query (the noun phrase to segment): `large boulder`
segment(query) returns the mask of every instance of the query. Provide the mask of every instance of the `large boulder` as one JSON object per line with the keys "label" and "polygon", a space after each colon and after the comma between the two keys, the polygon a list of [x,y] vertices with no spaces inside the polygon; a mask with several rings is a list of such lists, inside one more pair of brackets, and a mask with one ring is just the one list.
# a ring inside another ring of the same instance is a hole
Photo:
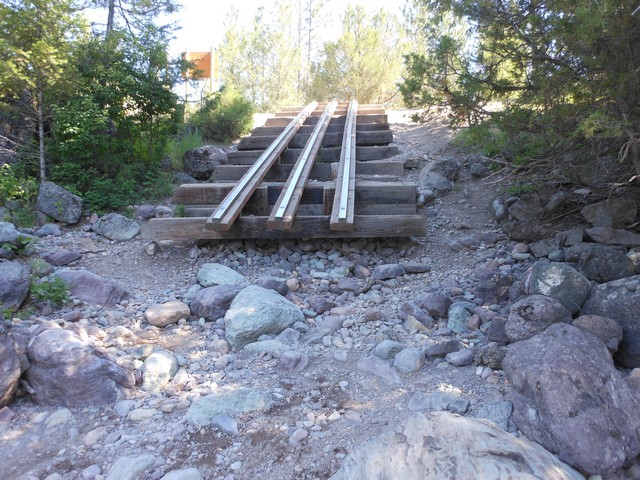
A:
{"label": "large boulder", "polygon": [[195,179],[200,180],[208,180],[213,172],[216,166],[226,164],[227,162],[227,155],[225,151],[212,145],[205,145],[187,151],[183,157],[184,170],[189,175]]}
{"label": "large boulder", "polygon": [[594,227],[585,230],[586,236],[593,241],[598,243],[610,245],[621,245],[631,247],[640,246],[640,234],[635,233],[624,229],[617,229],[606,227]]}
{"label": "large boulder", "polygon": [[631,198],[613,198],[600,202],[585,206],[581,211],[586,220],[595,227],[602,227],[623,228],[628,224],[634,223],[637,207],[636,202]]}
{"label": "large boulder", "polygon": [[0,409],[8,404],[11,399],[13,394],[17,388],[19,379],[22,373],[20,358],[16,350],[16,345],[12,336],[8,334],[4,326],[4,322],[0,321]]}
{"label": "large boulder", "polygon": [[220,285],[201,289],[190,304],[190,308],[193,315],[199,318],[204,318],[209,321],[214,321],[223,317],[238,293],[245,287],[239,284],[237,285]]}
{"label": "large boulder", "polygon": [[43,182],[40,186],[36,207],[37,210],[53,218],[58,221],[69,224],[74,224],[78,222],[81,216],[83,203],[82,199],[78,196],[51,182]]}
{"label": "large boulder", "polygon": [[0,259],[0,307],[12,310],[17,310],[28,295],[30,283],[29,276],[29,267],[20,262],[4,260]]}
{"label": "large boulder", "polygon": [[18,231],[13,223],[0,221],[0,246],[6,243],[14,245],[16,244],[21,233]]}
{"label": "large boulder", "polygon": [[298,307],[275,291],[253,285],[247,287],[240,291],[231,304],[224,317],[226,336],[233,348],[240,348],[249,343],[257,341],[262,334],[277,334],[299,322],[304,322],[304,315]]}
{"label": "large boulder", "polygon": [[453,189],[453,182],[440,173],[425,169],[421,172],[418,184],[418,188],[420,192],[428,192],[435,197],[441,197]]}
{"label": "large boulder", "polygon": [[604,283],[610,281],[635,275],[635,267],[632,261],[626,254],[626,250],[616,247],[592,243],[578,243],[565,250],[565,261],[577,264],[578,269],[587,279],[592,280],[598,283]]}
{"label": "large boulder", "polygon": [[572,325],[592,334],[604,342],[611,354],[616,352],[623,336],[623,331],[621,326],[613,319],[596,315],[581,315],[572,322]]}
{"label": "large boulder", "polygon": [[100,218],[92,227],[93,231],[111,240],[120,241],[128,241],[135,237],[140,232],[140,226],[136,221],[116,213],[110,213]]}
{"label": "large boulder", "polygon": [[81,336],[71,331],[57,327],[44,329],[30,340],[27,352],[30,366],[25,375],[30,388],[32,398],[36,403],[48,405],[83,406],[97,405],[113,403],[124,394],[123,389],[131,388],[136,384],[132,373],[124,369],[92,347],[85,334]]}
{"label": "large boulder", "polygon": [[623,337],[615,356],[616,362],[623,366],[630,368],[640,367],[640,275],[617,280],[598,285],[593,289],[589,297],[583,306],[582,314],[597,315],[613,319],[622,327]]}
{"label": "large boulder", "polygon": [[359,480],[382,479],[424,480],[497,479],[583,480],[584,477],[538,445],[525,439],[512,436],[488,421],[473,419],[446,412],[421,413],[417,412],[410,416],[403,426],[378,436],[356,447],[344,460],[341,467],[329,480]]}
{"label": "large boulder", "polygon": [[557,300],[551,297],[540,295],[531,295],[521,299],[512,305],[505,326],[505,332],[510,342],[516,342],[530,338],[543,331],[552,324],[557,323],[570,323],[572,319],[570,312]]}
{"label": "large boulder", "polygon": [[614,471],[640,453],[640,418],[637,414],[640,401],[616,369],[604,343],[589,333],[569,324],[555,324],[533,338],[512,345],[503,362],[503,368],[513,388],[514,422],[525,435],[558,455],[561,460],[589,474],[601,474]]}
{"label": "large boulder", "polygon": [[56,276],[63,280],[69,290],[70,294],[89,304],[98,304],[108,306],[117,304],[123,300],[130,298],[130,295],[124,288],[113,281],[102,277],[86,270],[73,270],[67,269],[56,272]]}
{"label": "large boulder", "polygon": [[588,296],[591,286],[589,280],[583,275],[568,265],[561,263],[542,261],[538,261],[533,266],[526,287],[526,293],[531,295],[539,294],[555,298],[568,310],[573,314],[577,312]]}

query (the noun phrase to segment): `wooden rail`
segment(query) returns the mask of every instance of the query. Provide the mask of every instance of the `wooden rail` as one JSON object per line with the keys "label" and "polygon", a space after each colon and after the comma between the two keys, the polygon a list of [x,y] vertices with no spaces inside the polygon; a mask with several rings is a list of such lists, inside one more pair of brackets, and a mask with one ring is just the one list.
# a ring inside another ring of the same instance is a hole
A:
{"label": "wooden rail", "polygon": [[291,120],[285,129],[257,160],[228,195],[206,222],[206,227],[210,229],[223,232],[228,230],[239,215],[252,194],[285,149],[291,139],[310,114],[315,110],[318,102],[312,102],[303,109],[296,117]]}
{"label": "wooden rail", "polygon": [[336,194],[334,198],[332,211],[330,221],[330,230],[335,231],[353,231],[354,215],[355,169],[356,161],[356,129],[358,106],[357,101],[352,100],[349,105],[343,136],[341,153],[336,184]]}
{"label": "wooden rail", "polygon": [[310,136],[299,158],[295,164],[279,197],[267,222],[267,227],[275,229],[290,229],[304,189],[310,175],[311,170],[321,145],[330,120],[338,104],[337,102],[332,102],[328,104]]}

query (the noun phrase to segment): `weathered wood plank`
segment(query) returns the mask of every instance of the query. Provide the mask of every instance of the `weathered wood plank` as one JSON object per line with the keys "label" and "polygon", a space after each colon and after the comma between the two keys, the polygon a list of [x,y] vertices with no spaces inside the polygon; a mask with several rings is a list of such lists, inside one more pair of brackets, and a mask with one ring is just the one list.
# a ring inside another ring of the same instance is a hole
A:
{"label": "weathered wood plank", "polygon": [[[393,132],[389,130],[383,130],[381,131],[362,131],[357,133],[356,140],[358,146],[388,145],[393,142]],[[242,138],[237,147],[239,151],[244,150],[254,150],[267,148],[277,138],[274,136],[255,136],[251,136]],[[327,133],[322,139],[321,147],[334,147],[342,144],[342,132]],[[310,137],[310,134],[296,134],[288,144],[288,148],[303,148],[306,144]]]}
{"label": "weathered wood plank", "polygon": [[290,122],[285,130],[265,151],[252,166],[242,179],[236,184],[211,216],[207,222],[209,227],[224,231],[228,230],[260,183],[264,178],[271,167],[278,159],[297,130],[317,104],[317,102],[312,102]]}
{"label": "weathered wood plank", "polygon": [[356,215],[354,219],[354,228],[352,232],[334,231],[329,230],[330,216],[299,216],[295,218],[291,230],[274,230],[268,229],[266,223],[268,217],[239,217],[227,232],[220,232],[208,228],[207,217],[177,218],[158,218],[150,220],[142,229],[142,238],[159,240],[170,239],[178,240],[183,239],[217,239],[278,238],[361,238],[426,236],[426,219],[422,214],[413,215]]}
{"label": "weathered wood plank", "polygon": [[[379,204],[415,204],[417,188],[415,183],[391,182],[383,182],[364,180],[356,182],[355,191],[355,201],[356,205],[364,203]],[[233,187],[234,183],[208,183],[204,184],[189,184],[178,187],[173,199],[174,203],[185,205],[216,205],[225,199],[225,192],[229,192]],[[323,203],[324,189],[335,189],[335,182],[309,181],[304,191],[303,200],[307,196],[311,197],[317,195],[311,203]],[[265,182],[260,186],[268,189],[269,205],[274,203],[282,188],[282,184]],[[330,201],[334,200],[332,195]]]}
{"label": "weathered wood plank", "polygon": [[[380,160],[392,157],[399,154],[399,149],[397,144],[390,144],[382,146],[368,146],[356,148],[356,154],[358,161],[363,161]],[[262,150],[228,151],[227,156],[229,164],[238,164],[251,165],[263,152]],[[334,162],[339,161],[341,148],[337,147],[328,147],[320,150],[317,162]],[[287,149],[281,155],[280,160],[283,164],[295,162],[300,155],[301,149]]]}
{"label": "weathered wood plank", "polygon": [[336,182],[336,191],[332,207],[330,221],[330,230],[353,231],[354,207],[354,199],[356,160],[356,143],[357,139],[356,124],[358,105],[357,101],[353,100],[350,103],[343,135],[341,153]]}
{"label": "weathered wood plank", "polygon": [[[356,213],[359,215],[378,215],[382,210],[387,215],[411,215],[416,213],[416,206],[407,204],[376,204],[372,205],[362,205],[356,206]],[[319,216],[328,215],[329,213],[323,204],[309,203],[302,203],[298,206],[297,215],[304,216]],[[190,206],[185,208],[185,217],[208,217],[215,210],[215,206],[210,206],[200,205],[198,206]],[[260,216],[267,216],[273,206],[268,206],[264,208],[262,213],[245,212],[252,202],[250,201],[245,207],[241,216],[251,215]]]}
{"label": "weathered wood plank", "polygon": [[[284,127],[274,126],[275,127],[260,126],[262,127],[257,127],[252,130],[251,135],[260,136],[275,136],[281,133]],[[360,124],[356,125],[357,131],[372,131],[389,130],[391,126],[387,123],[372,123],[368,124]],[[328,134],[329,133],[343,132],[344,125],[336,123],[337,124],[330,124],[327,129]],[[298,133],[301,134],[310,134],[315,126],[309,125],[304,125],[299,128]]]}
{"label": "weathered wood plank", "polygon": [[[359,115],[358,122],[363,124],[370,123],[388,123],[388,116],[385,114],[374,114],[368,115]],[[271,117],[265,122],[265,126],[283,126],[288,124],[290,117]],[[333,124],[344,124],[345,116],[334,116],[330,123]],[[317,121],[317,117],[310,117],[305,121],[305,125],[314,125]]]}
{"label": "weathered wood plank", "polygon": [[281,193],[273,208],[267,224],[270,228],[279,229],[290,229],[292,223],[296,213],[305,186],[310,176],[313,165],[318,152],[322,144],[329,121],[337,105],[337,102],[331,102],[327,106],[315,128],[304,147],[303,151],[296,163],[292,168],[291,174],[289,175]]}

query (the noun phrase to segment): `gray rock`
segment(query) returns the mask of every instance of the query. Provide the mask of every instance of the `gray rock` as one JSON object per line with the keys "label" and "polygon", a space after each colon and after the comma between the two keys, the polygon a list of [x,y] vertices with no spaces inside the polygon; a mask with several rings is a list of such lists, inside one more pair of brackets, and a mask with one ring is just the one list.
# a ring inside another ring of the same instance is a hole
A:
{"label": "gray rock", "polygon": [[425,167],[420,174],[418,185],[418,190],[421,192],[430,192],[435,198],[440,197],[451,191],[453,188],[453,182],[448,179],[442,174],[428,170],[429,167]]}
{"label": "gray rock", "polygon": [[357,279],[349,277],[343,277],[338,279],[338,281],[336,284],[336,288],[341,292],[351,292],[356,296],[360,294],[363,290],[363,286]]}
{"label": "gray rock", "polygon": [[205,288],[198,291],[190,305],[191,311],[195,317],[202,317],[209,321],[214,321],[223,317],[234,299],[244,286],[239,285],[224,285]]}
{"label": "gray rock", "polygon": [[178,470],[173,470],[163,476],[160,480],[201,480],[203,479],[202,475],[197,468],[192,467]]}
{"label": "gray rock", "polygon": [[226,415],[217,415],[212,418],[211,424],[223,432],[232,435],[236,435],[239,433],[237,421],[230,417]]}
{"label": "gray rock", "polygon": [[509,293],[514,281],[514,279],[512,275],[497,272],[488,278],[479,280],[477,285],[473,290],[474,295],[478,298],[482,299],[484,305],[503,304],[509,299]]}
{"label": "gray rock", "polygon": [[626,250],[616,247],[599,244],[587,243],[578,243],[565,250],[565,260],[577,264],[577,268],[585,277],[598,283],[604,283],[610,281],[632,276],[636,274],[636,269],[631,259],[626,256]]}
{"label": "gray rock", "polygon": [[449,180],[454,181],[458,179],[460,170],[460,165],[455,159],[449,158],[447,159],[441,159],[436,161],[431,165],[427,167],[429,171],[438,173],[443,176]]}
{"label": "gray rock", "polygon": [[615,198],[588,205],[580,211],[585,219],[595,227],[602,227],[623,228],[628,224],[634,223],[637,207],[636,202],[631,198]]}
{"label": "gray rock", "polygon": [[92,347],[85,335],[82,337],[73,332],[59,328],[47,328],[33,337],[29,343],[27,353],[30,364],[25,376],[32,392],[31,397],[36,403],[48,405],[85,406],[113,403],[122,395],[124,389],[132,388],[135,384],[134,375],[104,356]]}
{"label": "gray rock", "polygon": [[146,310],[144,314],[146,319],[149,324],[158,327],[163,328],[169,325],[177,323],[181,319],[189,317],[190,313],[189,306],[182,302],[178,301],[173,301],[162,304],[153,306]]}
{"label": "gray rock", "polygon": [[405,274],[405,270],[403,266],[399,264],[383,264],[375,267],[372,273],[372,277],[377,280],[385,280],[394,278]]}
{"label": "gray rock", "polygon": [[109,213],[101,218],[92,225],[92,230],[98,234],[103,236],[111,240],[120,241],[127,241],[132,239],[140,232],[140,226],[136,221],[128,218],[116,213]]}
{"label": "gray rock", "polygon": [[302,352],[292,350],[288,350],[282,354],[279,360],[279,367],[285,370],[296,371],[301,371],[305,369],[308,365],[310,361],[308,355]]}
{"label": "gray rock", "polygon": [[493,211],[494,216],[497,221],[501,221],[507,218],[508,214],[508,210],[506,205],[502,198],[498,197],[493,200],[491,207]]}
{"label": "gray rock", "polygon": [[136,217],[146,220],[150,219],[155,217],[155,206],[151,205],[136,205],[135,208]]}
{"label": "gray rock", "polygon": [[390,340],[383,340],[374,347],[372,354],[381,359],[385,360],[392,359],[397,353],[406,348],[406,345],[402,343]]}
{"label": "gray rock", "polygon": [[28,295],[30,283],[29,276],[29,269],[27,265],[17,261],[0,260],[0,304],[3,308],[11,310],[18,310],[20,306]]}
{"label": "gray rock", "polygon": [[456,333],[463,333],[468,331],[468,322],[474,312],[476,305],[469,302],[455,302],[449,307],[448,314],[448,320],[447,325],[449,329]]}
{"label": "gray rock", "polygon": [[195,184],[200,183],[199,181],[194,178],[190,175],[184,172],[176,172],[173,177],[175,183],[179,185],[186,184]]}
{"label": "gray rock", "polygon": [[550,325],[556,323],[570,323],[572,319],[571,314],[559,301],[551,297],[540,295],[531,295],[521,299],[512,305],[510,311],[505,327],[505,332],[510,342],[516,342],[527,339],[543,331]]}
{"label": "gray rock", "polygon": [[466,349],[450,353],[445,356],[445,361],[452,365],[456,367],[462,367],[467,366],[472,364],[474,360],[474,353],[472,349]]}
{"label": "gray rock", "polygon": [[16,345],[12,336],[8,334],[4,326],[4,322],[0,318],[0,408],[6,406],[10,401],[18,385],[18,382],[23,371],[21,365],[20,358],[16,350]]}
{"label": "gray rock", "polygon": [[413,395],[408,404],[408,408],[413,412],[425,410],[434,411],[448,411],[459,414],[464,414],[468,409],[470,401],[462,393],[455,391],[437,391],[428,393],[422,392],[418,392]]}
{"label": "gray rock", "polygon": [[618,347],[623,337],[623,331],[621,326],[613,319],[596,315],[582,315],[573,321],[572,325],[592,334],[604,342],[611,354],[614,354],[618,349]]}
{"label": "gray rock", "polygon": [[483,178],[487,176],[491,173],[488,167],[484,165],[481,163],[474,163],[470,168],[470,172],[473,177],[478,178]]}
{"label": "gray rock", "polygon": [[216,166],[227,164],[227,155],[225,151],[212,145],[205,145],[186,151],[183,157],[184,170],[189,175],[195,179],[200,180],[208,180],[213,172]]}
{"label": "gray rock", "polygon": [[391,367],[388,362],[374,356],[365,356],[356,364],[359,370],[371,373],[380,378],[390,385],[395,385],[399,384],[401,380],[399,375]]}
{"label": "gray rock", "polygon": [[557,459],[538,445],[523,438],[516,438],[490,423],[445,412],[423,413],[418,412],[410,416],[404,425],[357,446],[345,459],[340,468],[329,480],[405,479],[410,480],[512,479],[577,480],[584,480],[583,476]]}
{"label": "gray rock", "polygon": [[53,218],[58,221],[69,224],[74,224],[78,222],[81,216],[83,202],[80,197],[51,182],[42,182],[40,187],[36,205],[37,210]]}
{"label": "gray rock", "polygon": [[419,305],[414,302],[403,302],[398,308],[398,316],[402,321],[407,320],[410,316],[414,318],[426,327],[431,328],[434,322],[433,318],[422,310]]}
{"label": "gray rock", "polygon": [[620,245],[632,247],[640,246],[640,235],[626,230],[603,227],[594,227],[586,230],[585,231],[586,236],[595,242],[603,244],[614,245]]}
{"label": "gray rock", "polygon": [[637,414],[640,401],[615,368],[606,346],[594,336],[569,324],[555,324],[539,335],[511,346],[503,363],[504,369],[513,387],[514,422],[527,437],[537,442],[569,464],[589,474],[603,474],[612,472],[640,453],[640,418]]}
{"label": "gray rock", "polygon": [[127,456],[118,458],[111,467],[106,477],[106,480],[137,480],[142,477],[142,474],[151,469],[155,464],[155,457],[149,453],[145,455],[135,456]]}
{"label": "gray rock", "polygon": [[640,311],[640,275],[601,284],[596,286],[583,306],[582,313],[586,315],[597,315],[615,320],[623,328],[623,337],[615,356],[616,362],[623,366],[630,368],[640,367],[640,323],[637,318]]}
{"label": "gray rock", "polygon": [[402,265],[405,269],[405,273],[415,274],[426,273],[431,271],[432,269],[431,265],[423,263],[411,262],[409,263],[403,263]]}
{"label": "gray rock", "polygon": [[206,288],[217,285],[232,285],[244,283],[244,277],[230,268],[217,263],[208,263],[203,265],[197,273],[197,277],[199,284]]}
{"label": "gray rock", "polygon": [[494,370],[502,370],[502,363],[507,351],[507,347],[498,345],[488,345],[488,346],[477,351],[474,360],[477,365],[485,365]]}
{"label": "gray rock", "polygon": [[499,402],[487,404],[480,407],[476,413],[475,418],[488,420],[494,423],[503,430],[508,431],[510,430],[512,411],[513,413],[513,404],[508,401],[499,401]]}
{"label": "gray rock", "polygon": [[285,279],[273,277],[263,277],[256,279],[255,284],[263,288],[271,289],[284,296],[290,292]]}
{"label": "gray rock", "polygon": [[251,285],[243,289],[234,299],[224,318],[227,341],[235,348],[239,348],[258,339],[262,334],[277,334],[299,321],[304,321],[304,315],[298,307],[274,291]]}
{"label": "gray rock", "polygon": [[7,243],[14,245],[16,244],[21,234],[16,228],[15,225],[9,222],[0,221],[0,245]]}
{"label": "gray rock", "polygon": [[89,304],[98,304],[108,306],[114,305],[119,303],[123,300],[129,299],[130,295],[125,289],[113,281],[102,277],[86,270],[72,270],[67,269],[58,271],[55,275],[63,280],[69,290],[70,294]]}
{"label": "gray rock", "polygon": [[160,218],[171,218],[175,215],[173,211],[170,207],[162,205],[159,205],[155,207],[155,217]]}
{"label": "gray rock", "polygon": [[538,261],[533,266],[526,287],[526,293],[533,295],[539,294],[551,297],[557,300],[572,314],[576,313],[588,297],[591,285],[588,279],[583,275],[575,270],[567,264],[552,262]]}
{"label": "gray rock", "polygon": [[79,252],[67,250],[58,250],[56,251],[43,254],[42,257],[46,262],[53,266],[65,266],[79,259],[83,256]]}
{"label": "gray rock", "polygon": [[421,370],[425,362],[425,354],[418,348],[409,347],[402,350],[395,355],[393,363],[394,367],[404,373],[413,373]]}
{"label": "gray rock", "polygon": [[255,411],[259,412],[263,412],[271,408],[274,402],[273,398],[270,394],[255,390],[242,387],[223,390],[208,395],[193,402],[186,413],[185,418],[189,423],[199,425],[209,425],[217,415],[223,415],[232,416],[239,413],[251,412]]}
{"label": "gray rock", "polygon": [[178,369],[178,362],[175,356],[169,352],[165,351],[155,351],[146,358],[141,368],[143,377],[142,389],[149,392],[155,392],[159,391],[171,381]]}
{"label": "gray rock", "polygon": [[246,344],[243,348],[246,352],[259,353],[257,354],[265,353],[269,354],[275,357],[279,357],[286,351],[290,350],[290,346],[283,343],[283,342],[276,340],[264,340]]}
{"label": "gray rock", "polygon": [[492,319],[486,332],[488,337],[489,341],[494,342],[498,344],[504,344],[508,343],[509,339],[505,332],[506,318],[499,316],[497,316]]}
{"label": "gray rock", "polygon": [[453,352],[458,351],[462,348],[461,343],[457,340],[443,340],[430,345],[425,349],[425,353],[428,358],[432,360],[436,358],[443,358],[449,353]]}
{"label": "gray rock", "polygon": [[447,296],[440,293],[429,293],[425,294],[422,294],[417,297],[415,301],[420,307],[431,315],[435,317],[443,318],[447,316],[449,308],[452,303],[451,299]]}
{"label": "gray rock", "polygon": [[53,236],[58,237],[62,235],[60,227],[56,224],[48,223],[37,229],[34,233],[35,236],[40,237]]}
{"label": "gray rock", "polygon": [[317,314],[321,314],[326,312],[337,306],[337,303],[325,297],[319,296],[315,297],[311,297],[307,300],[311,309]]}
{"label": "gray rock", "polygon": [[543,239],[539,241],[529,244],[529,251],[537,258],[541,258],[546,257],[556,251],[560,248],[560,243],[556,237],[551,239]]}

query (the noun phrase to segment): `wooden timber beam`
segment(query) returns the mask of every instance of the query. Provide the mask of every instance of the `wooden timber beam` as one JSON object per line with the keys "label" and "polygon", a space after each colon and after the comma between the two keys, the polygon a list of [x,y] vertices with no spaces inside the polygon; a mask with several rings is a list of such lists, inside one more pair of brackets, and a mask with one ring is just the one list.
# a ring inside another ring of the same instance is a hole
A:
{"label": "wooden timber beam", "polygon": [[384,237],[401,237],[422,236],[426,235],[426,224],[425,217],[419,214],[407,215],[355,215],[353,231],[330,231],[329,226],[330,219],[329,215],[317,216],[296,216],[290,230],[271,230],[266,227],[267,217],[250,216],[238,218],[236,222],[225,232],[209,229],[205,223],[206,217],[164,218],[151,219],[144,227],[142,231],[142,238],[147,239],[165,240],[198,239],[237,239],[260,238],[361,238]]}
{"label": "wooden timber beam", "polygon": [[[399,154],[399,148],[397,144],[390,144],[382,146],[372,146],[356,147],[356,154],[359,161],[382,160]],[[227,153],[227,157],[229,164],[236,165],[252,165],[255,161],[264,152],[261,150],[246,150],[242,151],[232,151]],[[317,162],[335,162],[340,160],[341,147],[329,147],[320,149]],[[301,149],[287,148],[282,154],[280,159],[282,163],[294,163],[300,155]]]}
{"label": "wooden timber beam", "polygon": [[[257,127],[253,129],[251,135],[260,136],[276,136],[280,134],[284,127],[267,127],[263,126],[261,127]],[[387,123],[373,123],[371,124],[357,124],[356,128],[358,132],[365,131],[372,131],[389,130],[391,126]],[[344,124],[334,123],[336,124],[330,124],[327,129],[327,133],[342,133],[344,129]],[[297,134],[309,135],[315,126],[309,125],[304,125],[298,130]]]}
{"label": "wooden timber beam", "polygon": [[[388,130],[366,131],[359,131],[356,135],[356,142],[358,146],[388,145],[393,142],[393,131]],[[276,136],[262,136],[252,135],[242,139],[237,146],[238,150],[251,150],[267,148],[274,140]],[[340,146],[342,141],[344,125],[339,132],[326,133],[321,140],[323,147],[331,147]],[[289,148],[302,148],[308,141],[310,134],[306,134],[296,133],[289,143]]]}
{"label": "wooden timber beam", "polygon": [[352,231],[354,218],[355,176],[356,154],[356,129],[358,105],[356,100],[352,100],[349,106],[342,142],[342,147],[336,183],[336,192],[333,203],[330,220],[330,230],[335,231]]}
{"label": "wooden timber beam", "polygon": [[294,166],[274,207],[267,223],[268,228],[281,229],[290,229],[298,207],[304,189],[310,175],[311,169],[315,161],[331,117],[337,106],[337,102],[331,102],[327,106],[303,149],[302,153]]}
{"label": "wooden timber beam", "polygon": [[277,160],[295,134],[297,130],[316,107],[317,102],[312,102],[293,119],[289,123],[287,127],[265,151],[231,191],[206,222],[206,227],[212,229],[224,232],[230,228],[234,221],[240,214],[244,206],[272,166]]}
{"label": "wooden timber beam", "polygon": [[[385,114],[365,114],[360,116],[359,114],[358,123],[388,123],[388,116]],[[283,126],[288,124],[292,118],[289,117],[269,117],[266,121],[264,126]],[[330,123],[333,124],[344,124],[345,120],[345,116],[334,116]],[[309,117],[305,122],[306,125],[314,125],[317,121],[318,117]]]}

